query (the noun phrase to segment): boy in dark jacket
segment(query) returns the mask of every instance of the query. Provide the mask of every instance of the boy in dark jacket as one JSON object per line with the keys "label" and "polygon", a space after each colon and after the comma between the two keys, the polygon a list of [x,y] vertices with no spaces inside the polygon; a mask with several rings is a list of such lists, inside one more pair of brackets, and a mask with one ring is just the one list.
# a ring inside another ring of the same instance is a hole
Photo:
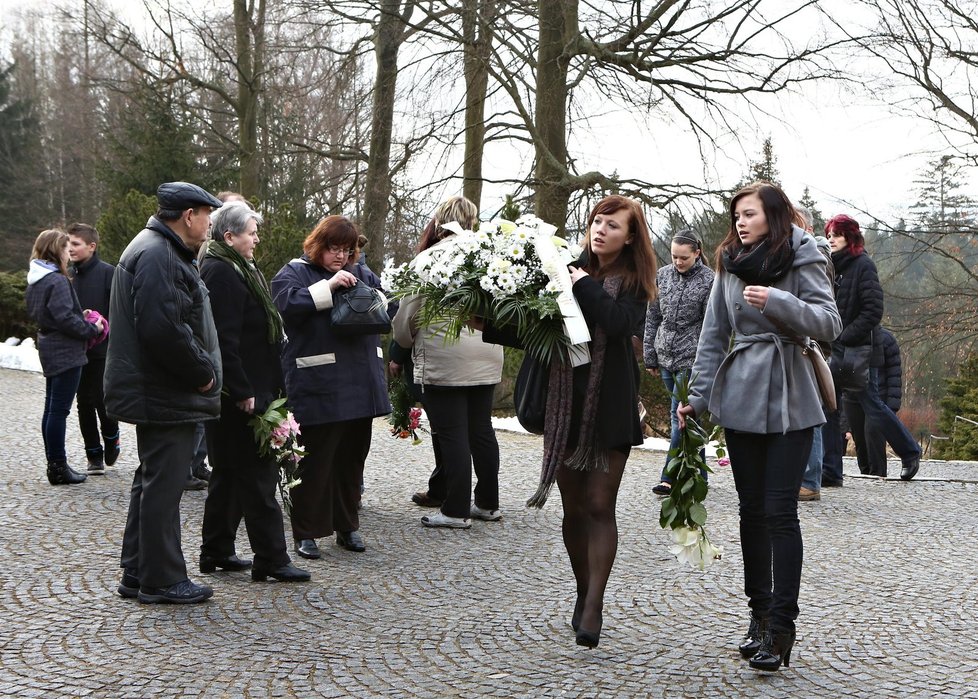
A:
{"label": "boy in dark jacket", "polygon": [[[83,367],[77,395],[77,407],[79,426],[85,445],[89,476],[103,474],[105,465],[113,466],[119,455],[120,447],[118,422],[107,415],[104,404],[103,383],[107,345],[103,342],[95,345],[87,350],[88,363]],[[95,310],[104,318],[108,318],[111,287],[114,267],[100,259],[97,250],[99,235],[95,228],[83,223],[75,223],[67,228],[73,285],[82,308]]]}

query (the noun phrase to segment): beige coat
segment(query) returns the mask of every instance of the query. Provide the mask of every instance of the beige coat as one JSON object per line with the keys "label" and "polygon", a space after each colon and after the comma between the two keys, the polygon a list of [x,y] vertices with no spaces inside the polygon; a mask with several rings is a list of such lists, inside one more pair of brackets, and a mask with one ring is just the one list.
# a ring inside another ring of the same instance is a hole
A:
{"label": "beige coat", "polygon": [[392,322],[394,339],[401,347],[412,348],[412,360],[414,364],[414,382],[420,385],[459,386],[492,385],[500,382],[502,373],[503,351],[501,346],[483,342],[481,332],[464,327],[457,341],[448,340],[443,333],[438,333],[438,326],[418,327],[416,317],[422,301],[421,296],[411,296],[403,300]]}

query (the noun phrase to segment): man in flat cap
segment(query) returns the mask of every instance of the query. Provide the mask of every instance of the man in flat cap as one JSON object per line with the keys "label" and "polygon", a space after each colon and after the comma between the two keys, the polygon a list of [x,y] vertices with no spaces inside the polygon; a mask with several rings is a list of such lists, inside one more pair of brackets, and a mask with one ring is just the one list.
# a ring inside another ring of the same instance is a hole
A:
{"label": "man in flat cap", "polygon": [[206,291],[197,269],[196,252],[208,235],[211,212],[223,203],[198,186],[183,181],[161,184],[157,192],[159,209],[122,253],[113,279],[109,317],[112,330],[106,360],[105,405],[112,418],[135,424],[139,465],[134,476],[121,556],[123,572],[118,594],[145,603],[194,603],[206,601],[213,593],[212,588],[189,581],[180,541],[180,502],[193,452],[195,424],[216,417],[220,413],[221,365],[217,336]]}

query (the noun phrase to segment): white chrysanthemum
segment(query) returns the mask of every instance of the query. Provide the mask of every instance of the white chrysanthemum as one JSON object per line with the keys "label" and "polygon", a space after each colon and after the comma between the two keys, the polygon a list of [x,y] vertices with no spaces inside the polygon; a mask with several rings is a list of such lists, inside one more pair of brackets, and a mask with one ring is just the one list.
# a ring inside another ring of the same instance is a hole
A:
{"label": "white chrysanthemum", "polygon": [[525,258],[525,250],[523,245],[518,243],[512,243],[506,247],[506,254],[512,259],[517,260]]}

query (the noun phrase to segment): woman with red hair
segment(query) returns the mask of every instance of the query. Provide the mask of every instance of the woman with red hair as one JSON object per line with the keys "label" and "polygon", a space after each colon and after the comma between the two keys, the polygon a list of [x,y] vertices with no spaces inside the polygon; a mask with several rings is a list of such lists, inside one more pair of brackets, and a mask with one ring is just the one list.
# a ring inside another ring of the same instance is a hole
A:
{"label": "woman with red hair", "polygon": [[[861,391],[847,391],[846,399],[859,403],[865,415],[865,420],[886,439],[902,462],[901,479],[911,480],[918,472],[921,449],[911,434],[893,412],[880,398],[877,389],[879,369],[883,365],[882,345],[879,326],[883,315],[883,293],[875,265],[865,252],[865,241],[857,222],[847,215],[841,214],[829,219],[825,231],[831,247],[836,276],[836,300],[843,324],[842,332],[833,344],[833,362],[842,363],[844,348],[874,346],[867,385]],[[822,486],[842,486],[842,444],[838,410],[828,416],[828,422],[823,432],[825,449]]]}

